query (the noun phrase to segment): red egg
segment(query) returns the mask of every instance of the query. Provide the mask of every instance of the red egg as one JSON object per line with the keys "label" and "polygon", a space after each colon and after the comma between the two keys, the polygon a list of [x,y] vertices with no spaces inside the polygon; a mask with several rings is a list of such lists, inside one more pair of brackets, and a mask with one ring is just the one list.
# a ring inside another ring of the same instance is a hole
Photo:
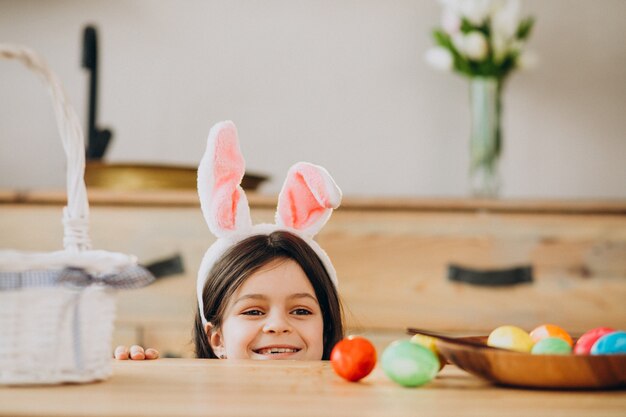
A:
{"label": "red egg", "polygon": [[356,382],[368,375],[375,367],[377,356],[375,348],[370,341],[362,337],[354,336],[350,336],[337,343],[331,353],[330,360],[335,373],[349,381]]}
{"label": "red egg", "polygon": [[583,355],[590,354],[591,349],[595,342],[601,337],[606,334],[614,332],[615,330],[611,328],[607,327],[599,327],[588,331],[581,336],[577,341],[575,345],[573,350],[574,354],[578,354]]}

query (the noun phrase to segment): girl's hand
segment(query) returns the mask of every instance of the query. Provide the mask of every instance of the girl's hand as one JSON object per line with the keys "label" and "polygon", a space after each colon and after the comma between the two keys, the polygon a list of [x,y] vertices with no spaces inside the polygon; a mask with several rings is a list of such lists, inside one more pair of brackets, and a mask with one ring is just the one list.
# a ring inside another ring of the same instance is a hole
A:
{"label": "girl's hand", "polygon": [[120,345],[115,348],[114,355],[115,359],[120,360],[151,360],[159,358],[159,353],[156,349],[150,348],[145,349],[138,345],[132,345],[129,350],[126,346]]}

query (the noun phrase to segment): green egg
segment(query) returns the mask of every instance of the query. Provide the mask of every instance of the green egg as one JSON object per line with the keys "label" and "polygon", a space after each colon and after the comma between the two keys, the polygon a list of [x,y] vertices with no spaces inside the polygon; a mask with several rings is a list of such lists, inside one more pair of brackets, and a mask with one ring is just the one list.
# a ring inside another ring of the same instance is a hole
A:
{"label": "green egg", "polygon": [[537,342],[533,347],[531,351],[532,354],[555,355],[567,355],[571,353],[572,349],[570,345],[563,339],[558,337],[547,337]]}
{"label": "green egg", "polygon": [[399,384],[406,387],[416,387],[424,384],[432,380],[438,372],[439,368],[439,361],[435,354],[428,348],[406,340],[407,341],[397,341],[388,346],[383,353],[381,361],[384,372],[390,379]]}

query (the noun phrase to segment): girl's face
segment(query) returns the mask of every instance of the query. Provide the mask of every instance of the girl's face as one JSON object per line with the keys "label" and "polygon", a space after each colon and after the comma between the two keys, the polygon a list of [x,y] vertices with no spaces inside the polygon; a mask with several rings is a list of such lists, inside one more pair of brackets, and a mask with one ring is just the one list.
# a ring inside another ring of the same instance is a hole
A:
{"label": "girl's face", "polygon": [[221,329],[208,330],[209,341],[215,353],[233,359],[280,359],[303,360],[321,360],[323,353],[323,317],[313,288],[306,275],[298,263],[290,259],[277,259],[270,262],[250,276],[232,296],[227,305]]}

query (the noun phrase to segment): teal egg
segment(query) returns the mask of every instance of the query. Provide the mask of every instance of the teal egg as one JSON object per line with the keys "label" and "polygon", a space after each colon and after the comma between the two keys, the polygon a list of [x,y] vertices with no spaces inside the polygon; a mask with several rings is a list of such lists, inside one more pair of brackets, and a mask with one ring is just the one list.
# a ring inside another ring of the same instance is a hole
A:
{"label": "teal egg", "polygon": [[538,341],[533,347],[531,351],[532,354],[545,355],[567,355],[571,353],[572,349],[570,345],[563,339],[558,337],[548,337]]}
{"label": "teal egg", "polygon": [[596,355],[626,354],[626,331],[614,331],[616,332],[609,333],[599,338],[594,344],[591,349],[591,355]]}
{"label": "teal egg", "polygon": [[381,361],[382,367],[385,373],[390,379],[399,384],[406,387],[416,387],[424,384],[432,380],[436,375],[439,369],[439,361],[435,354],[428,348],[406,340],[407,341],[397,341],[388,346],[383,353]]}

